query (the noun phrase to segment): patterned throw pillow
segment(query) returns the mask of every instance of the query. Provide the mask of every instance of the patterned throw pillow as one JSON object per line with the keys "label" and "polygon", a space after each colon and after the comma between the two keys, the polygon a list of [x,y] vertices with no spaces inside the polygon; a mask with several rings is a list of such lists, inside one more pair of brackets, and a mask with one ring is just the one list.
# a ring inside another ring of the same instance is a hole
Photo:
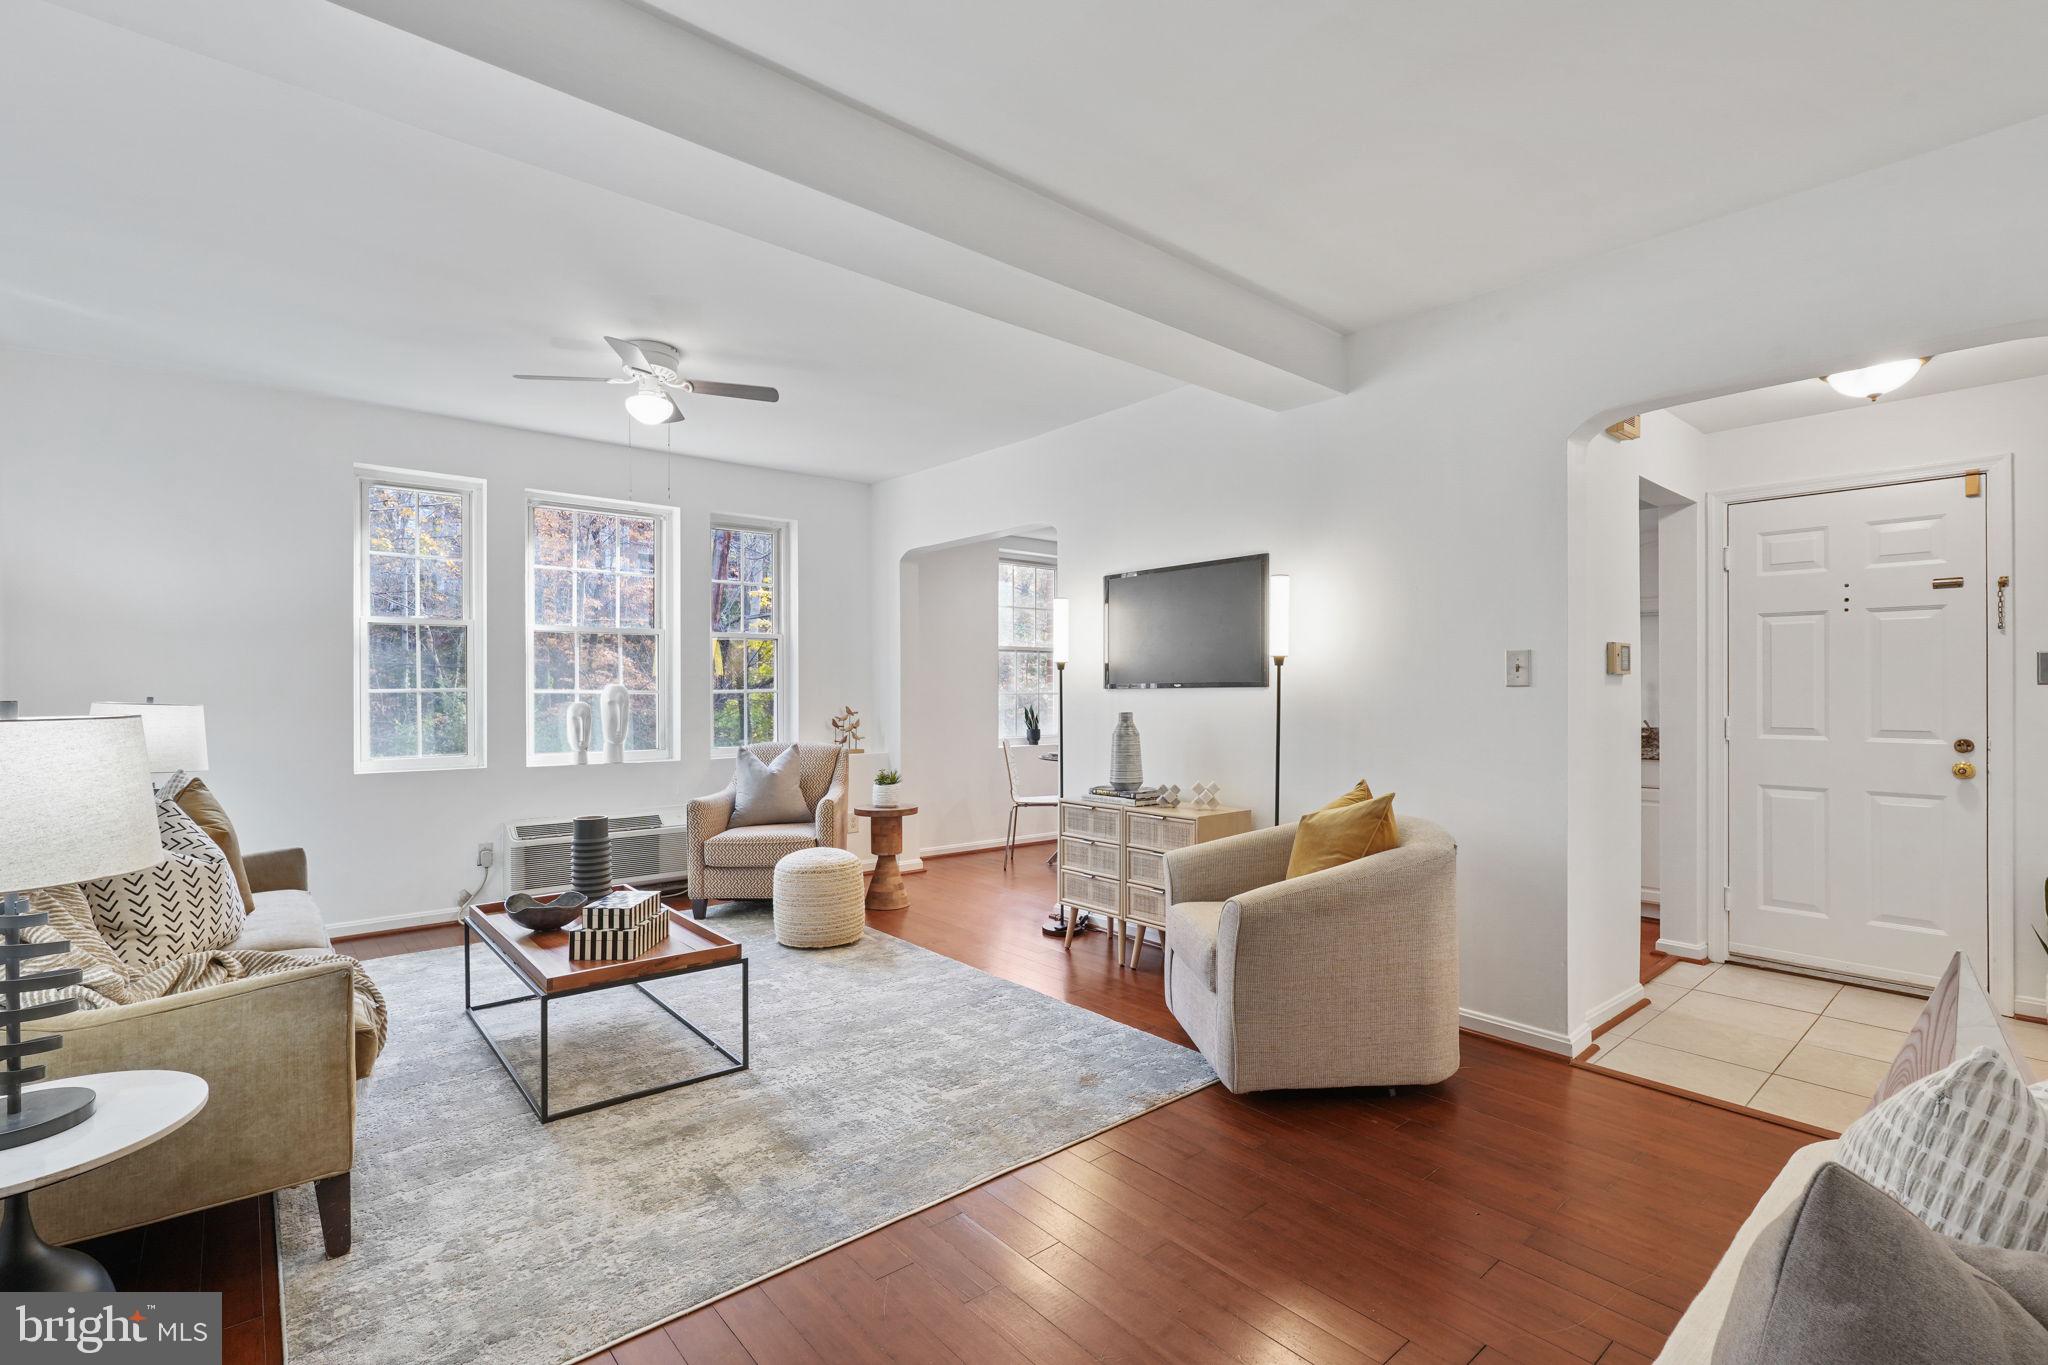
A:
{"label": "patterned throw pillow", "polygon": [[85,883],[83,888],[102,936],[132,974],[143,973],[174,957],[231,947],[242,928],[243,910],[239,892],[225,855],[172,797],[157,801],[160,838],[167,854],[165,861],[138,871]]}
{"label": "patterned throw pillow", "polygon": [[2048,1106],[2007,1058],[1987,1046],[1916,1082],[1869,1110],[1843,1134],[1837,1161],[1891,1195],[1932,1229],[1970,1244],[2048,1252]]}

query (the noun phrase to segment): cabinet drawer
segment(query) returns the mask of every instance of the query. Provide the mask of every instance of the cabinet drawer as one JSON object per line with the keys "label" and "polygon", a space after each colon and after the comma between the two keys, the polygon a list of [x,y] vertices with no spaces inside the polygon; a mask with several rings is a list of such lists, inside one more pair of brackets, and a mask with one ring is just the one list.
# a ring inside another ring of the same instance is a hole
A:
{"label": "cabinet drawer", "polygon": [[1135,883],[1128,883],[1125,888],[1124,916],[1130,919],[1163,929],[1165,925],[1166,899],[1164,892]]}
{"label": "cabinet drawer", "polygon": [[1134,847],[1128,850],[1126,875],[1131,881],[1162,889],[1166,887],[1165,854],[1146,848]]}
{"label": "cabinet drawer", "polygon": [[1133,813],[1129,817],[1130,825],[1129,842],[1132,847],[1164,852],[1188,847],[1195,843],[1195,823],[1189,820]]}
{"label": "cabinet drawer", "polygon": [[1098,844],[1071,837],[1061,839],[1060,854],[1060,865],[1064,869],[1115,879],[1120,873],[1119,863],[1120,849],[1113,843]]}
{"label": "cabinet drawer", "polygon": [[1061,807],[1061,832],[1084,839],[1113,843],[1119,839],[1119,811],[1078,804],[1068,804]]}
{"label": "cabinet drawer", "polygon": [[1062,902],[1111,913],[1120,911],[1119,883],[1114,880],[1094,877],[1070,870],[1062,870],[1060,877],[1060,891]]}

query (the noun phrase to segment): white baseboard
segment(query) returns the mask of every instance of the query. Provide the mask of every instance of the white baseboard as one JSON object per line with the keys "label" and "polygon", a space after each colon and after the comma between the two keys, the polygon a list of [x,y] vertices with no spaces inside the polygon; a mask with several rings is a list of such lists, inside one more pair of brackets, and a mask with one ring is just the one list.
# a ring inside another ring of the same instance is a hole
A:
{"label": "white baseboard", "polygon": [[2048,998],[2021,996],[2016,996],[2014,1002],[2015,1013],[2019,1014],[2030,1015],[2036,1018],[2048,1018]]}
{"label": "white baseboard", "polygon": [[1569,1057],[1577,1054],[1568,1036],[1556,1031],[1544,1029],[1470,1009],[1460,1008],[1461,1026],[1474,1032]]}
{"label": "white baseboard", "polygon": [[331,939],[456,923],[460,917],[460,911],[456,906],[437,909],[332,923],[325,926]]}
{"label": "white baseboard", "polygon": [[[1002,849],[1007,841],[1003,838],[969,841],[937,846],[926,846],[921,849],[922,856],[937,856],[971,852],[997,850]],[[1028,844],[1045,844],[1054,842],[1057,836],[1050,834],[1020,836],[1016,846],[1021,848]]]}
{"label": "white baseboard", "polygon": [[1702,960],[1708,957],[1707,945],[1703,942],[1689,942],[1660,937],[1655,942],[1656,949],[1660,952],[1675,956]]}
{"label": "white baseboard", "polygon": [[1644,988],[1638,983],[1623,990],[1609,1000],[1588,1011],[1580,1027],[1573,1032],[1571,1055],[1575,1057],[1593,1043],[1593,1035],[1596,1030],[1648,998]]}
{"label": "white baseboard", "polygon": [[1645,909],[1641,917],[1654,919],[1660,918],[1661,902],[1661,891],[1656,888],[1644,887],[1640,889],[1640,903]]}

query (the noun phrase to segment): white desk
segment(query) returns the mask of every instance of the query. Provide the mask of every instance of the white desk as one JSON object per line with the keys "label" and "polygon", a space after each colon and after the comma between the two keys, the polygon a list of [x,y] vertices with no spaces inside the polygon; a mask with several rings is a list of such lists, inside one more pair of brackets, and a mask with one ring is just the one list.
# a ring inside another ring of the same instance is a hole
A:
{"label": "white desk", "polygon": [[47,1246],[35,1234],[28,1207],[28,1193],[104,1166],[156,1141],[188,1123],[206,1104],[210,1090],[204,1079],[187,1073],[155,1070],[90,1074],[26,1086],[24,1095],[49,1086],[84,1086],[97,1094],[93,1115],[84,1122],[45,1139],[0,1151],[0,1197],[6,1200],[4,1217],[11,1235],[1,1242],[0,1291],[108,1292],[114,1287],[101,1266],[84,1253]]}

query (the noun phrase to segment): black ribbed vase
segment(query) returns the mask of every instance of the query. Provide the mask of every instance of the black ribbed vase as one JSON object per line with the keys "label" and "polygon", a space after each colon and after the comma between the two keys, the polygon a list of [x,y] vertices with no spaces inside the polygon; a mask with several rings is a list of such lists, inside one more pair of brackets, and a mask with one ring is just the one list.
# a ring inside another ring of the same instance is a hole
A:
{"label": "black ribbed vase", "polygon": [[608,818],[603,816],[586,816],[573,819],[570,876],[572,889],[594,899],[607,893],[611,886],[611,844]]}

